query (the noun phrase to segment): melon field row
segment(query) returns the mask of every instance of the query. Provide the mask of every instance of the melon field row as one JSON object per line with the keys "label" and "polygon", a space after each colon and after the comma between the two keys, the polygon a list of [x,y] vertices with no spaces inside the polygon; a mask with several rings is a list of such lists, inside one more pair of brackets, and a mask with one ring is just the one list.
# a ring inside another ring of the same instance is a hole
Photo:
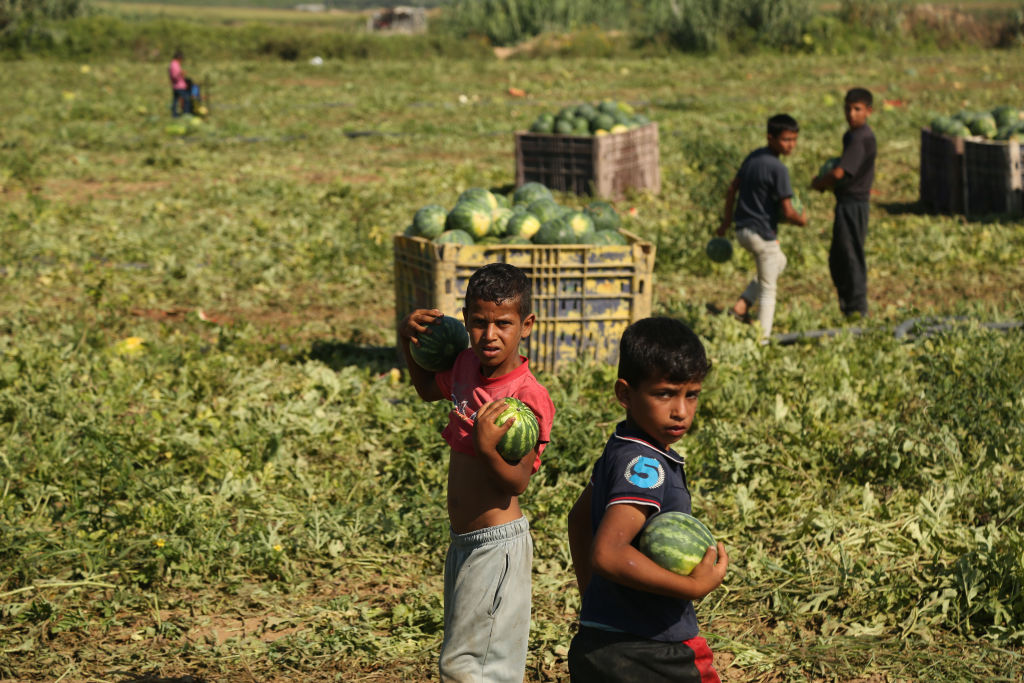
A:
{"label": "melon field row", "polygon": [[[1019,680],[1024,673],[1024,402],[1024,345],[1019,334],[977,324],[1024,319],[1024,222],[1017,218],[928,215],[917,205],[920,126],[942,112],[983,111],[1022,100],[1017,53],[981,51],[967,54],[912,54],[532,61],[400,59],[361,62],[191,61],[189,71],[211,85],[209,120],[182,136],[167,134],[170,100],[163,60],[13,61],[3,67],[9,96],[0,101],[0,578],[0,679],[42,682],[191,676],[212,681],[395,681],[432,679],[441,636],[447,451],[439,435],[448,408],[419,401],[395,352],[393,244],[423,206],[439,204],[446,220],[462,194],[477,187],[515,202],[514,132],[543,113],[586,102],[624,101],[658,121],[662,188],[609,202],[623,230],[656,244],[653,312],[682,318],[703,337],[713,364],[692,434],[681,441],[696,515],[727,546],[732,563],[724,584],[697,607],[723,681]],[[539,373],[559,411],[543,464],[521,500],[536,541],[527,681],[563,681],[579,605],[567,545],[566,517],[621,410],[612,397],[615,367],[581,359],[554,373]],[[800,121],[799,145],[787,162],[811,222],[779,233],[789,261],[781,280],[774,328],[781,333],[834,329],[837,334],[804,343],[760,347],[753,329],[707,311],[707,304],[730,305],[755,271],[745,251],[717,265],[703,251],[719,223],[727,186],[746,153],[763,144],[765,119],[783,110]],[[871,318],[846,328],[827,272],[833,200],[808,188],[823,161],[840,153],[843,92],[853,84],[873,88],[879,155],[867,250]],[[956,318],[945,331],[895,338],[892,329],[911,318]],[[585,211],[595,199],[552,192],[558,206]]]}

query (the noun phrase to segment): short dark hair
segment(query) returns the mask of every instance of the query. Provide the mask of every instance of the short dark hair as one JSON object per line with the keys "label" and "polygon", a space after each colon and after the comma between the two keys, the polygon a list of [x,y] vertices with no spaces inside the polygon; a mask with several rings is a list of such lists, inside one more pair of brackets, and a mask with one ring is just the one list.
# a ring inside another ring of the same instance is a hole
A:
{"label": "short dark hair", "polygon": [[861,103],[869,107],[873,107],[873,95],[868,89],[857,87],[849,90],[846,94],[845,99],[845,103]]}
{"label": "short dark hair", "polygon": [[179,49],[176,49],[173,54],[173,59],[176,59],[180,60],[184,58],[183,52]]}
{"label": "short dark hair", "polygon": [[777,137],[784,132],[790,132],[799,133],[799,126],[795,118],[787,114],[777,114],[767,119],[767,134],[773,137]]}
{"label": "short dark hair", "polygon": [[473,302],[480,300],[500,304],[510,300],[517,303],[520,317],[525,319],[532,311],[531,285],[525,273],[517,267],[509,264],[496,262],[485,265],[474,272],[469,279],[465,297],[466,308],[470,308]]}
{"label": "short dark hair", "polygon": [[654,378],[663,378],[674,383],[702,382],[712,367],[700,338],[685,323],[669,317],[657,316],[642,319],[629,325],[621,337],[618,371],[618,377],[633,385]]}

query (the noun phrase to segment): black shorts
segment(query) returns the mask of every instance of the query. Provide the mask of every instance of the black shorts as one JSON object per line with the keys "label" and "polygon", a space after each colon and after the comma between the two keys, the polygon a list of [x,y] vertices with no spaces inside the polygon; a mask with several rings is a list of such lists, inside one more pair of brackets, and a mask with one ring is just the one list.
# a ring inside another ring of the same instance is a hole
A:
{"label": "black shorts", "polygon": [[712,653],[704,638],[699,636],[683,642],[661,642],[617,632],[611,632],[580,625],[579,631],[572,639],[568,656],[570,679],[573,683],[705,683],[719,683],[720,679],[712,664]]}

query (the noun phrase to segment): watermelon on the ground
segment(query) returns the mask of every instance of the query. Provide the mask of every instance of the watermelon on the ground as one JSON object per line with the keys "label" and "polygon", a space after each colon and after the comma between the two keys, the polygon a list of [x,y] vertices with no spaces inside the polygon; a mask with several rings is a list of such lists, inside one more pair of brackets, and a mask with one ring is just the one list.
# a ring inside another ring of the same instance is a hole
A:
{"label": "watermelon on the ground", "polygon": [[564,210],[553,198],[543,198],[531,202],[528,206],[528,211],[539,219],[542,223],[546,221],[561,216]]}
{"label": "watermelon on the ground", "polygon": [[429,204],[422,207],[414,214],[413,222],[414,234],[418,235],[427,239],[433,239],[437,237],[444,231],[447,213],[446,209],[442,206],[438,204]]}
{"label": "watermelon on the ground", "polygon": [[540,199],[553,199],[553,196],[549,188],[539,182],[533,181],[526,182],[515,190],[512,198],[513,204],[529,204]]}
{"label": "watermelon on the ground", "polygon": [[475,243],[474,237],[466,231],[457,229],[443,231],[433,242],[441,244],[448,243],[471,245]]}
{"label": "watermelon on the ground", "polygon": [[529,241],[537,232],[541,226],[540,220],[535,216],[527,211],[522,213],[516,213],[510,217],[505,230],[506,235],[513,236],[519,236]]}
{"label": "watermelon on the ground", "polygon": [[591,216],[596,230],[600,231],[614,230],[620,227],[621,222],[620,218],[612,205],[605,201],[597,200],[592,202],[585,208],[585,212]]}
{"label": "watermelon on the ground", "polygon": [[460,202],[448,213],[445,226],[447,230],[460,230],[469,233],[475,240],[487,234],[490,228],[492,207],[485,203],[470,200]]}
{"label": "watermelon on the ground", "polygon": [[458,319],[444,314],[428,327],[428,331],[417,336],[417,343],[410,343],[410,354],[417,365],[430,372],[438,372],[450,369],[459,353],[469,346],[469,336],[465,326]]}
{"label": "watermelon on the ground", "polygon": [[689,575],[703,558],[708,548],[716,546],[714,537],[706,526],[692,515],[678,511],[668,511],[657,514],[650,519],[640,534],[637,544],[638,549],[660,566],[680,575]]}
{"label": "watermelon on the ground", "polygon": [[510,417],[514,417],[515,421],[506,434],[502,436],[497,445],[497,449],[502,458],[513,464],[517,463],[537,446],[540,434],[538,421],[532,410],[522,401],[513,397],[504,398],[507,407],[494,422],[498,425],[503,425]]}
{"label": "watermelon on the ground", "polygon": [[714,237],[707,243],[705,251],[707,256],[713,261],[717,263],[722,263],[731,259],[733,252],[731,241],[723,237]]}

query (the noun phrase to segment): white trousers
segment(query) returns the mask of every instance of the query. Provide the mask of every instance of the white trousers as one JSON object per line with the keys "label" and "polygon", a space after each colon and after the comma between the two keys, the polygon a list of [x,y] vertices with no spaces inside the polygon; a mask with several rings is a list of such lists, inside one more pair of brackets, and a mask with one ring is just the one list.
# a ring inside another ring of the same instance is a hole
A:
{"label": "white trousers", "polygon": [[736,231],[737,242],[754,256],[758,274],[749,284],[740,297],[750,304],[757,304],[758,308],[757,314],[763,338],[769,339],[772,331],[777,292],[777,281],[787,264],[787,259],[781,248],[778,240],[768,241],[751,230],[741,228]]}

